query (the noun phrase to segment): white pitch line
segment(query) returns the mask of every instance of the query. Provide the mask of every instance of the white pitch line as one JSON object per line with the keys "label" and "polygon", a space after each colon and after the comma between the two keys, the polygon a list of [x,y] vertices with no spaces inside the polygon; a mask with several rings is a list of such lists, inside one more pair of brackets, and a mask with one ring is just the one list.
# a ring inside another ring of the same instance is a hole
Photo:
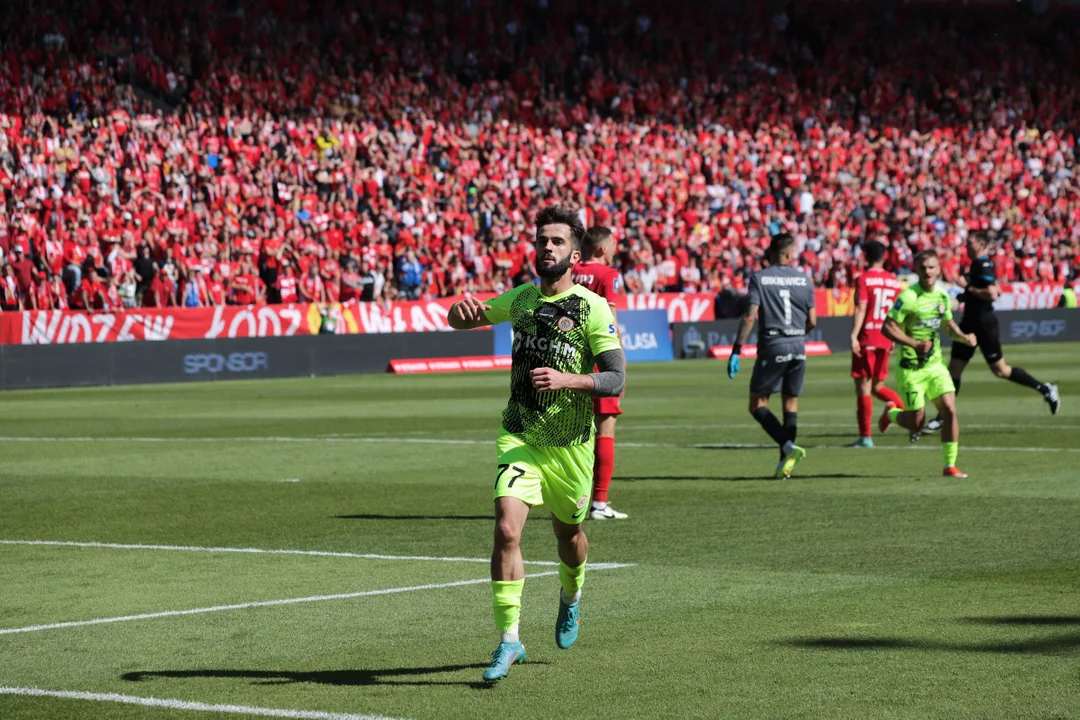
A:
{"label": "white pitch line", "polygon": [[[279,436],[224,437],[55,437],[33,436],[0,436],[0,442],[43,442],[100,443],[104,442],[123,443],[210,443],[233,442],[316,443],[378,443],[432,445],[491,445],[491,440],[469,440],[414,437],[301,437]],[[716,448],[743,449],[770,448],[774,446],[749,443],[745,444],[713,444],[645,443],[623,442],[618,445],[625,448],[661,448],[684,449]],[[962,446],[965,451],[1080,452],[1079,448],[1025,448]],[[1020,426],[1013,425],[981,425],[973,424],[962,426],[969,429],[988,428],[1012,429]],[[669,429],[696,429],[728,426],[689,425],[684,426],[662,426]],[[848,423],[811,425],[802,423],[801,427],[849,427]],[[1045,430],[1061,430],[1079,426],[1046,426]],[[838,445],[817,445],[813,449],[832,449],[842,447]],[[731,425],[731,428],[750,429],[750,425]],[[659,430],[661,426],[637,426]]]}
{"label": "white pitch line", "polygon": [[[704,429],[745,429],[758,427],[750,423],[709,423],[687,424],[666,424],[624,425],[620,423],[618,427],[619,431],[683,430]],[[803,428],[813,427],[818,428],[847,426],[851,423],[842,424],[838,423],[806,423],[800,422],[798,427]]]}
{"label": "white pitch line", "polygon": [[494,440],[474,440],[404,437],[345,437],[340,435],[325,437],[284,436],[210,437],[121,437],[59,436],[54,437],[40,436],[0,436],[0,442],[61,442],[84,443],[116,442],[131,443],[175,443],[267,442],[282,443],[383,443],[406,444],[471,445],[492,445]]}
{"label": "white pitch line", "polygon": [[[96,542],[0,539],[0,545],[22,545],[91,548],[196,552],[286,555],[349,558],[377,560],[406,561],[458,562],[486,564],[490,562],[490,558],[446,557],[432,556],[403,556],[327,551],[219,547],[185,546],[146,544],[131,544]],[[555,561],[525,561],[526,565],[557,566]]]}
{"label": "white pitch line", "polygon": [[305,720],[396,720],[385,716],[362,714],[269,708],[219,704],[210,704],[183,700],[133,696],[114,693],[95,693],[76,691],[59,691],[36,688],[25,688],[0,686],[0,695],[9,695],[33,697],[47,697],[76,700],[119,703],[149,707],[191,711],[224,713]]}
{"label": "white pitch line", "polygon": [[[262,436],[246,437],[51,437],[5,436],[0,438],[0,442],[26,443],[43,442],[97,443],[104,442],[139,443],[210,443],[233,442],[241,443],[254,442],[297,443],[374,443],[433,445],[492,445],[493,440],[475,440],[410,437],[345,437],[341,436],[319,437]],[[619,446],[640,448],[659,447],[679,447],[678,445],[623,442]]]}
{"label": "white pitch line", "polygon": [[[991,447],[969,446],[961,444],[961,450],[965,452],[973,451],[980,452],[1011,452],[1056,453],[1080,453],[1080,448],[1043,448],[1021,447]],[[767,449],[776,450],[776,445],[754,444],[698,444],[686,446],[679,446],[695,449]],[[940,452],[940,445],[910,445],[906,446],[875,446],[874,450],[906,451],[911,450],[931,450]],[[821,450],[845,449],[845,446],[837,445],[805,445],[806,449]]]}
{"label": "white pitch line", "polygon": [[[758,427],[751,423],[700,423],[693,424],[619,425],[619,432],[632,431],[678,430],[719,429],[750,429]],[[961,423],[962,429],[1044,429],[1049,431],[1064,430],[1080,430],[1080,425],[1032,425],[1017,423],[1008,424],[1004,423],[991,424],[973,423]],[[849,428],[854,426],[852,422],[816,423],[812,422],[807,423],[799,422],[799,428]]]}
{"label": "white pitch line", "polygon": [[[477,439],[445,438],[411,435],[401,436],[330,434],[315,436],[200,436],[196,437],[118,436],[0,436],[0,442],[34,443],[39,442],[108,443],[218,443],[241,442],[307,443],[343,443],[465,445],[492,445],[493,439]],[[620,425],[621,431],[694,430],[727,429],[753,429],[757,427],[751,423],[696,423],[692,424],[670,424]],[[1080,430],[1080,425],[1055,424],[1051,425],[1033,425],[1018,423],[963,423],[961,427],[969,429],[1038,429],[1050,431],[1067,430]],[[844,428],[853,427],[851,422],[802,422],[800,428]],[[620,446],[641,447],[685,447],[677,444],[657,443],[621,443]],[[466,432],[487,432],[478,430],[467,430]]]}
{"label": "white pitch line", "polygon": [[[192,615],[234,610],[336,600],[405,593],[414,591],[440,589],[473,585],[491,582],[489,578],[481,578],[468,580],[385,589],[336,594],[234,604],[175,611],[168,611],[135,615],[56,623],[5,629],[0,629],[0,635],[25,633],[38,631],[171,617]],[[613,563],[595,563],[588,566],[588,570],[599,571],[633,567],[633,564]],[[525,576],[530,579],[558,575],[558,570],[529,574]]]}

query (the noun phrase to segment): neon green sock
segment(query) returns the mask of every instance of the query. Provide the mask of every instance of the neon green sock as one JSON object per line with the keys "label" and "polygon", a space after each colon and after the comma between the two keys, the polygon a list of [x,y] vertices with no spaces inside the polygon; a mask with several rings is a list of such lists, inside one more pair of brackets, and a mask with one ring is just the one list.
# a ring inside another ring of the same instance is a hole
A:
{"label": "neon green sock", "polygon": [[513,581],[492,580],[494,618],[496,626],[500,633],[509,632],[519,621],[524,583],[524,579]]}
{"label": "neon green sock", "polygon": [[959,442],[943,442],[942,446],[944,457],[945,467],[954,467],[958,456],[959,448]]}
{"label": "neon green sock", "polygon": [[890,422],[896,422],[900,414],[904,412],[904,408],[894,408],[888,411],[888,415]]}
{"label": "neon green sock", "polygon": [[573,597],[580,593],[584,581],[586,562],[576,568],[571,568],[560,560],[559,567],[559,574],[562,587],[567,596]]}

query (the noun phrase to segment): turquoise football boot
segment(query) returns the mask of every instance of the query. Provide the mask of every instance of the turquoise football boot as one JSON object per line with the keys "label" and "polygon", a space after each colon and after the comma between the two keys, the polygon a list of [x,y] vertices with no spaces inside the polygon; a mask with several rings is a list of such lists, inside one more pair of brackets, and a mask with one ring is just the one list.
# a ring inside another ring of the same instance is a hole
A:
{"label": "turquoise football boot", "polygon": [[527,656],[525,648],[521,642],[501,642],[498,647],[492,654],[492,662],[483,675],[484,681],[494,681],[504,678],[508,675],[511,665],[524,662]]}

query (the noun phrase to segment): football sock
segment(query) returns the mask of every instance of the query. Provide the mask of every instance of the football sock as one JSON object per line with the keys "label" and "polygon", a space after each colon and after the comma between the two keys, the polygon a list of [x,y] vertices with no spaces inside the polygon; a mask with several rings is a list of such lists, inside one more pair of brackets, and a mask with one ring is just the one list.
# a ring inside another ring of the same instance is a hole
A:
{"label": "football sock", "polygon": [[766,407],[757,408],[753,413],[753,417],[776,443],[782,447],[787,441],[787,435],[784,428],[774,414]]}
{"label": "football sock", "polygon": [[519,623],[515,622],[509,630],[501,633],[500,640],[502,642],[520,642],[519,631]]}
{"label": "football sock", "polygon": [[859,432],[860,437],[871,437],[872,433],[873,398],[870,396],[859,396],[857,399],[857,416]]}
{"label": "football sock", "polygon": [[896,423],[898,418],[900,414],[904,412],[905,409],[898,407],[888,410],[888,415],[890,422]]}
{"label": "football sock", "polygon": [[559,575],[562,586],[563,593],[562,598],[568,604],[574,604],[580,599],[581,591],[584,581],[586,563],[582,563],[580,567],[572,568],[560,560],[559,569]]}
{"label": "football sock", "polygon": [[795,443],[797,436],[797,432],[798,412],[783,412],[783,427],[786,433],[786,439],[793,444]]}
{"label": "football sock", "polygon": [[887,403],[891,402],[898,407],[903,407],[903,403],[898,393],[890,388],[882,386],[879,390],[874,391],[874,395],[879,399]]}
{"label": "football sock", "polygon": [[594,477],[593,482],[593,502],[606,503],[613,473],[615,454],[614,437],[598,436],[595,440]]}
{"label": "football sock", "polygon": [[513,581],[492,580],[494,618],[497,629],[502,633],[512,633],[516,636],[520,614],[523,590],[524,579]]}
{"label": "football sock", "polygon": [[954,467],[957,460],[959,449],[959,442],[943,442],[942,445],[945,467]]}
{"label": "football sock", "polygon": [[1029,387],[1045,395],[1046,391],[1045,386],[1033,377],[1022,368],[1013,367],[1008,380],[1024,386]]}
{"label": "football sock", "polygon": [[608,505],[606,501],[601,502],[597,501],[592,501],[592,510],[602,510],[606,509]]}

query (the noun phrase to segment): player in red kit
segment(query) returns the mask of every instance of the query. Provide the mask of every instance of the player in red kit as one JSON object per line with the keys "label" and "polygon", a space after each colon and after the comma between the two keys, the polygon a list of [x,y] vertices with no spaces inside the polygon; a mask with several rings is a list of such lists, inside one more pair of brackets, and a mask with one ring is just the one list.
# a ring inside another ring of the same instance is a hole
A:
{"label": "player in red kit", "polygon": [[855,380],[858,424],[860,437],[847,447],[873,448],[872,433],[873,401],[871,394],[902,409],[903,404],[898,394],[884,385],[888,374],[892,342],[883,336],[881,329],[885,319],[901,290],[901,285],[893,274],[883,269],[887,250],[881,242],[871,241],[862,248],[868,268],[856,281],[854,322],[851,337],[852,359],[852,376]]}
{"label": "player in red kit", "polygon": [[[608,504],[608,493],[614,469],[614,446],[616,421],[621,412],[619,397],[593,399],[596,431],[592,504],[589,515],[589,519],[626,519],[629,515],[617,511]],[[588,230],[583,241],[582,260],[573,267],[572,275],[574,282],[583,286],[606,300],[615,314],[616,297],[622,292],[622,282],[619,272],[611,266],[615,251],[615,243],[610,228],[595,226]]]}

